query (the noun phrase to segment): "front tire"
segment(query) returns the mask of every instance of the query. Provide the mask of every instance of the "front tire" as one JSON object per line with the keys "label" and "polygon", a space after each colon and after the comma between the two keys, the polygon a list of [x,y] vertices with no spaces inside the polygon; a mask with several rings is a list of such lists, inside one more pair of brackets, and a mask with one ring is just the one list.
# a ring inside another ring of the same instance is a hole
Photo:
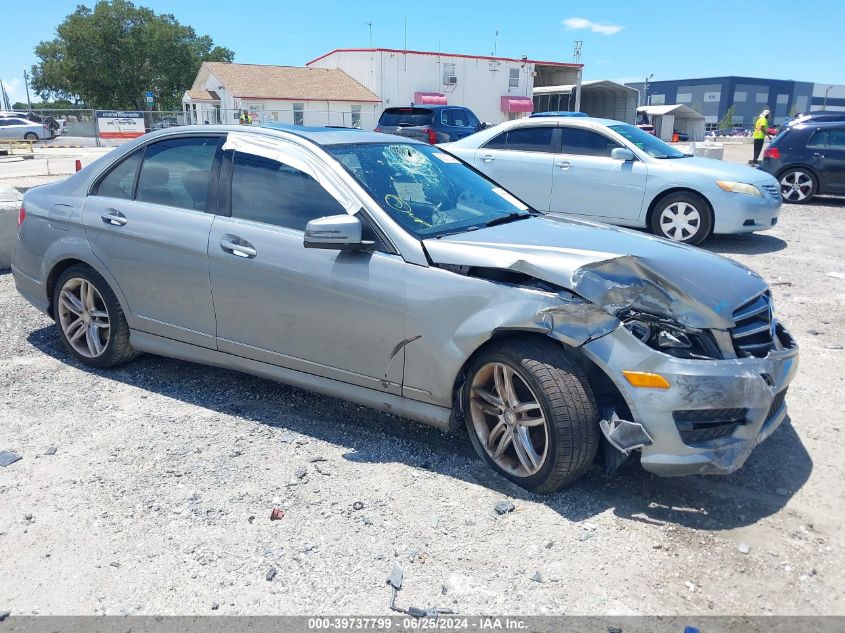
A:
{"label": "front tire", "polygon": [[114,293],[102,276],[87,265],[75,265],[68,268],[57,280],[53,298],[53,310],[63,345],[78,361],[90,367],[109,368],[128,362],[138,355],[129,342],[129,328],[122,309]]}
{"label": "front tire", "polygon": [[781,195],[784,202],[798,204],[804,204],[810,201],[817,191],[818,187],[817,179],[813,173],[806,169],[800,168],[794,168],[784,171],[779,178],[779,182]]}
{"label": "front tire", "polygon": [[693,192],[682,191],[666,195],[656,203],[651,218],[651,229],[654,234],[680,243],[696,245],[704,241],[712,233],[713,225],[713,212],[711,206],[703,196]]}
{"label": "front tire", "polygon": [[539,494],[551,493],[573,482],[582,476],[595,458],[600,438],[597,409],[592,391],[581,369],[568,358],[562,346],[550,340],[515,338],[489,348],[475,358],[468,369],[463,395],[464,415],[470,439],[478,455],[496,471],[522,487]]}

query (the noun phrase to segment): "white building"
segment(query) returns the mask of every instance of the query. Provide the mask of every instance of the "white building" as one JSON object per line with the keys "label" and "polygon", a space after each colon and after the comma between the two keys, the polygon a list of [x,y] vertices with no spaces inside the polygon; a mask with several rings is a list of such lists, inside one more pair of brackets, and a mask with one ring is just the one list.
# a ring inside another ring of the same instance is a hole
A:
{"label": "white building", "polygon": [[582,68],[581,64],[537,61],[526,57],[519,59],[513,58],[374,48],[370,49],[337,49],[307,63],[308,68],[341,70],[372,92],[379,95],[380,102],[376,104],[376,115],[380,115],[384,108],[414,104],[449,104],[469,107],[482,121],[493,124],[523,116],[532,111],[533,105],[532,99],[534,87],[577,83]]}
{"label": "white building", "polygon": [[375,128],[380,104],[378,96],[342,71],[335,69],[212,62],[203,62],[193,85],[183,96],[183,109],[188,123],[237,123],[243,112],[249,112],[253,123],[277,122],[319,126],[332,125],[358,127],[369,129]]}

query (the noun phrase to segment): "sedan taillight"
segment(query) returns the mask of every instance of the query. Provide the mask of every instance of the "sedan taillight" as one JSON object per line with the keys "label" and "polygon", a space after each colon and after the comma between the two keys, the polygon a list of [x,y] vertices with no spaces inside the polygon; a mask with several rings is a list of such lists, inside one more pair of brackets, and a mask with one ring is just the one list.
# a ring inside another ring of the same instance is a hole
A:
{"label": "sedan taillight", "polygon": [[26,217],[26,211],[23,205],[22,205],[19,211],[18,222],[18,229],[19,231]]}

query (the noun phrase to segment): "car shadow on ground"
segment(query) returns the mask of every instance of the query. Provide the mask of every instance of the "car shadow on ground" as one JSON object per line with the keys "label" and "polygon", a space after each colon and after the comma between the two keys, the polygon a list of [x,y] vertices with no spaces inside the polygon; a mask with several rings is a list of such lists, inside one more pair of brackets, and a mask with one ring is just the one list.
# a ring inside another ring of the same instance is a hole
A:
{"label": "car shadow on ground", "polygon": [[516,498],[542,503],[570,521],[582,521],[609,510],[621,518],[659,525],[672,524],[707,530],[724,530],[748,525],[777,512],[808,479],[814,465],[788,419],[766,442],[757,447],[741,470],[729,476],[694,476],[672,479],[659,478],[643,471],[636,459],[631,457],[613,476],[607,476],[598,460],[582,479],[563,491],[547,496],[533,495],[492,471],[475,454],[468,439],[361,406],[244,374],[145,354],[130,364],[111,370],[96,370],[81,365],[64,350],[55,325],[32,331],[27,338],[34,347],[64,363],[108,380],[113,380],[226,415],[231,415],[333,444],[345,448],[344,459],[358,464],[398,463],[451,477]]}
{"label": "car shadow on ground", "polygon": [[787,248],[787,242],[779,238],[766,234],[745,233],[746,234],[716,235],[705,241],[700,247],[718,254],[763,254],[776,252]]}

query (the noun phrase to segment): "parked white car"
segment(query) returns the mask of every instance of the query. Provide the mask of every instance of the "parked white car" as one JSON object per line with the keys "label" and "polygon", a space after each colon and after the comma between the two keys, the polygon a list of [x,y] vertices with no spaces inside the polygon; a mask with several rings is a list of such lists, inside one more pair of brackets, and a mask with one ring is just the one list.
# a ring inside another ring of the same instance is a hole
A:
{"label": "parked white car", "polygon": [[583,217],[617,225],[648,228],[658,235],[679,242],[698,244],[712,234],[737,233],[766,230],[776,224],[781,202],[778,183],[773,177],[753,168],[685,154],[645,131],[624,122],[586,117],[531,117],[501,124],[440,147],[478,169],[537,210]]}
{"label": "parked white car", "polygon": [[0,140],[19,139],[31,140],[33,141],[54,138],[53,130],[41,123],[38,123],[21,118],[5,117],[0,117]]}

